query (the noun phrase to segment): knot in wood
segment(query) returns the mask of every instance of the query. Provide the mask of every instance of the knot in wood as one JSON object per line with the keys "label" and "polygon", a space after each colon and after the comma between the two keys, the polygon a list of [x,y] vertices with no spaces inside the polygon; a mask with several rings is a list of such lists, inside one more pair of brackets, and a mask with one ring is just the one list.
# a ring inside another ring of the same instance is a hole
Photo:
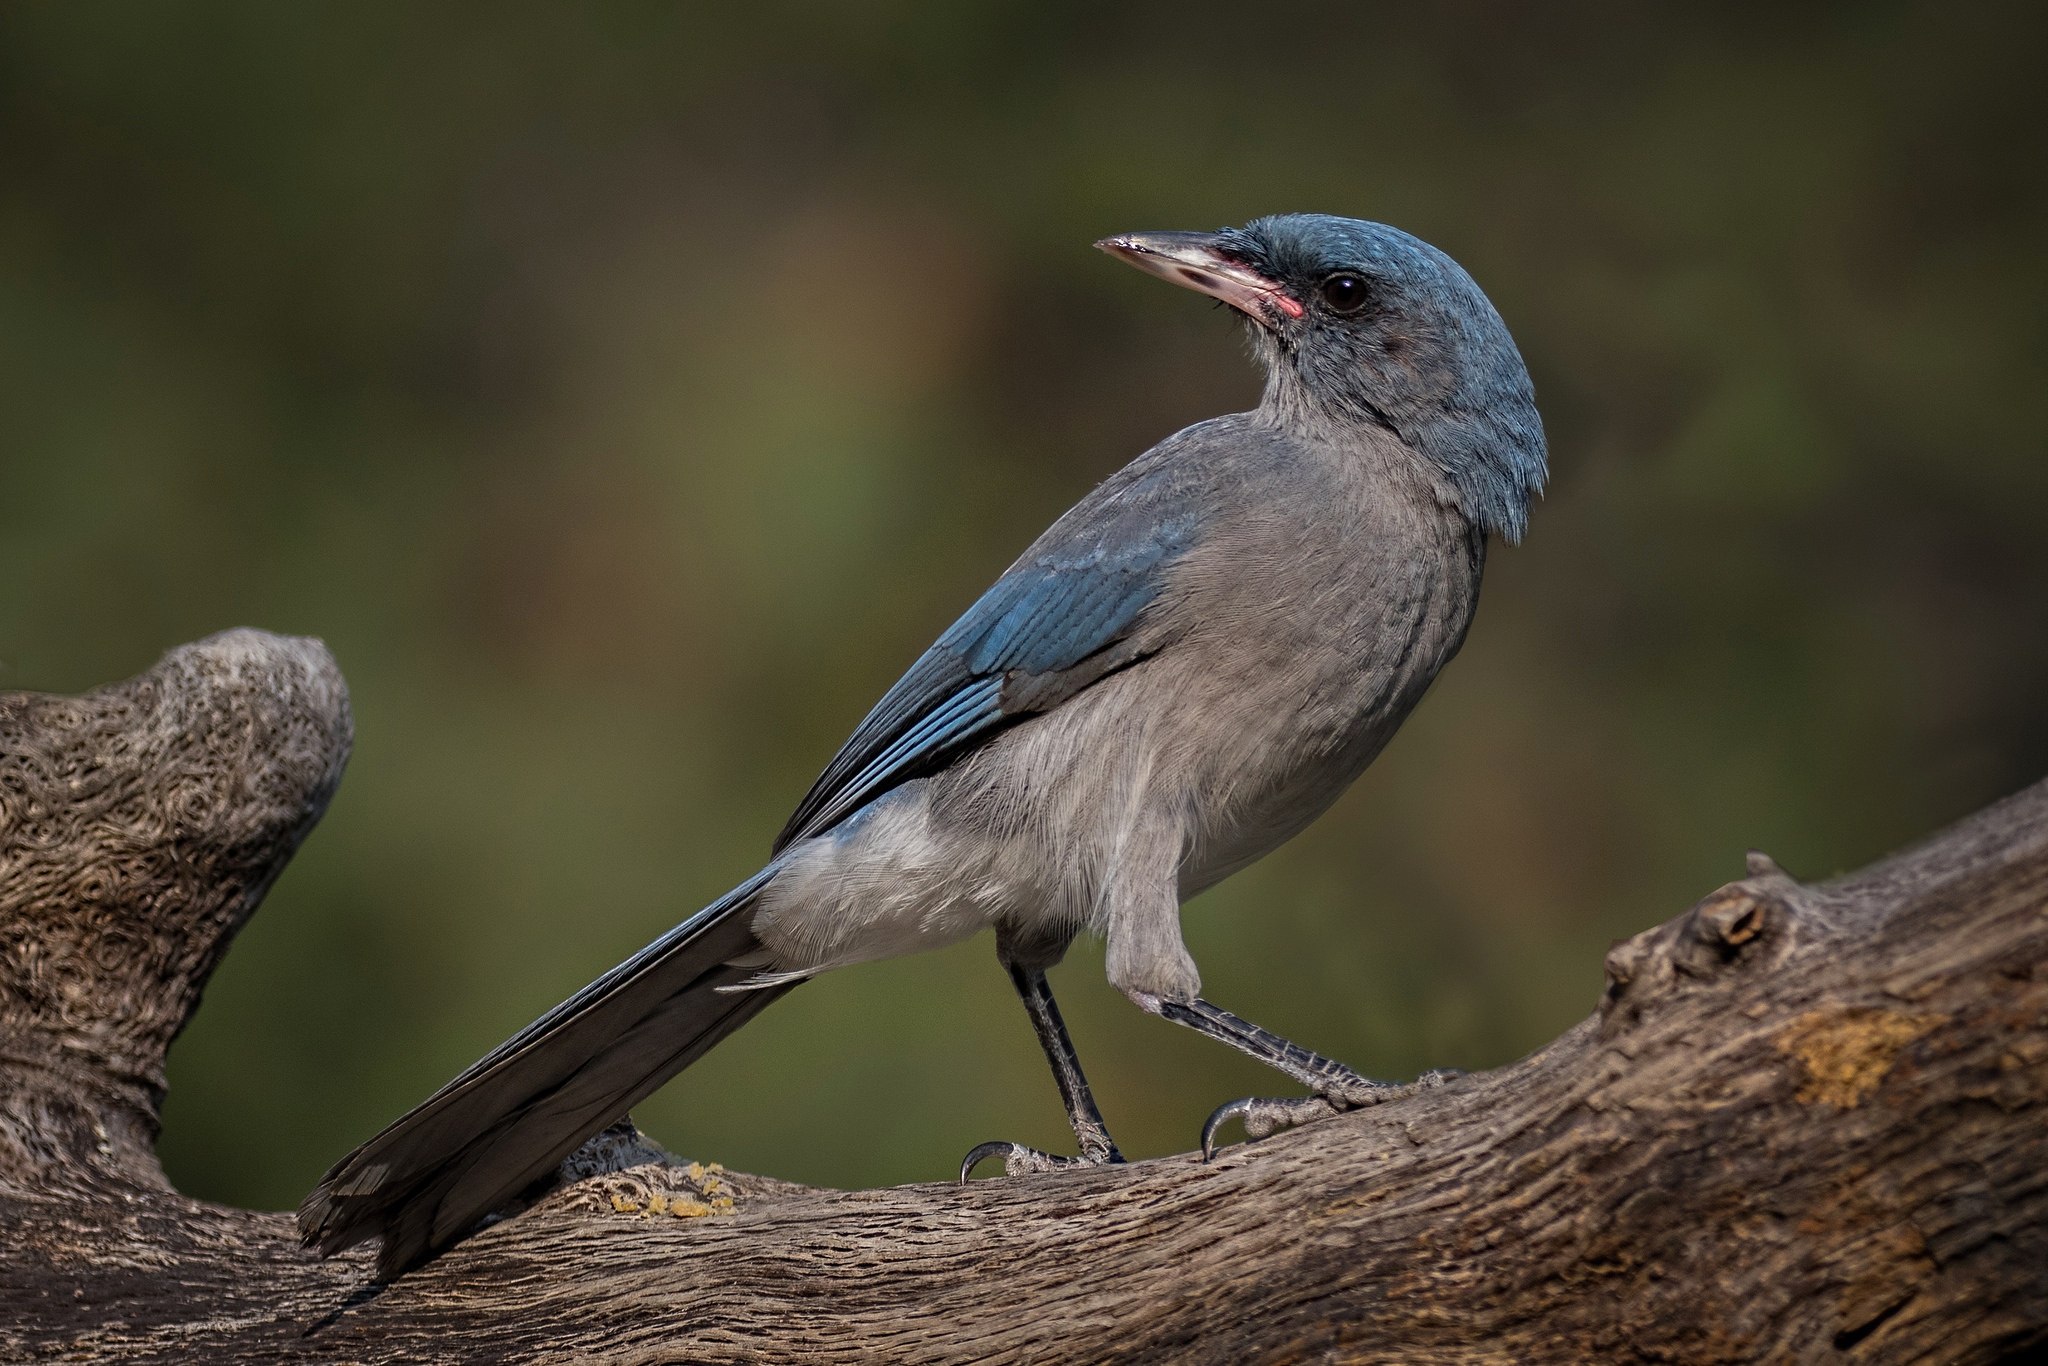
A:
{"label": "knot in wood", "polygon": [[1745,883],[1734,883],[1717,891],[1694,906],[1687,920],[1690,941],[1705,952],[1690,955],[1681,970],[1707,972],[1733,963],[1747,946],[1772,931],[1784,913],[1784,906]]}
{"label": "knot in wood", "polygon": [[1750,877],[1715,890],[1679,919],[1611,946],[1605,961],[1606,987],[1600,1009],[1602,1037],[1612,1037],[1638,1020],[1651,1001],[1673,995],[1679,983],[1703,984],[1721,978],[1740,963],[1764,961],[1759,951],[1768,948],[1772,959],[1791,942],[1795,920],[1793,900],[1799,886],[1761,854],[1750,854]]}

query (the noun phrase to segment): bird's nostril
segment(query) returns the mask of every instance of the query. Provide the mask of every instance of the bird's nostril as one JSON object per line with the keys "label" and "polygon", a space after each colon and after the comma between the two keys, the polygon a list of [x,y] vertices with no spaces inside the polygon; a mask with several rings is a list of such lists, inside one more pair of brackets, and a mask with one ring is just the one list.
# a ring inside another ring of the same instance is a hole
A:
{"label": "bird's nostril", "polygon": [[1183,268],[1180,273],[1188,283],[1198,288],[1206,289],[1218,287],[1219,282],[1213,277],[1198,270]]}

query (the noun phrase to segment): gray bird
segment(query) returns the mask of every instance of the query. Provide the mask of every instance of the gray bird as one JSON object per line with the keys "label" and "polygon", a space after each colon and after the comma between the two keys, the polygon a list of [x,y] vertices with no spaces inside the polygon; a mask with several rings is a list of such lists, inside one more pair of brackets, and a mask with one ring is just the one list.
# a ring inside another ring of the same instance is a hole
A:
{"label": "gray bird", "polygon": [[1256,409],[1201,422],[1165,440],[1101,484],[1045,532],[879,701],[800,803],[761,871],[542,1017],[334,1166],[298,1211],[303,1239],[326,1254],[381,1236],[378,1276],[388,1280],[436,1255],[552,1171],[572,1151],[795,985],[824,970],[948,945],[989,929],[1047,1055],[1079,1144],[1072,1158],[1001,1142],[975,1148],[961,1171],[999,1155],[1011,1174],[1123,1161],[1094,1103],[1045,978],[1083,930],[1107,937],[1107,978],[1140,1007],[1233,1046],[1311,1089],[1306,1099],[1232,1101],[1204,1126],[1204,1151],[1232,1115],[1259,1132],[1369,1102],[1383,1086],[1207,1003],[1179,928],[1180,903],[1284,843],[1326,809],[1379,752],[1462,641],[1475,608],[1488,535],[1517,540],[1546,474],[1544,435],[1525,366],[1502,320],[1469,275],[1443,252],[1388,226],[1329,216],[1288,214],[1213,233],[1134,233],[1097,244],[1130,264],[1227,303],[1244,315],[1267,381]]}

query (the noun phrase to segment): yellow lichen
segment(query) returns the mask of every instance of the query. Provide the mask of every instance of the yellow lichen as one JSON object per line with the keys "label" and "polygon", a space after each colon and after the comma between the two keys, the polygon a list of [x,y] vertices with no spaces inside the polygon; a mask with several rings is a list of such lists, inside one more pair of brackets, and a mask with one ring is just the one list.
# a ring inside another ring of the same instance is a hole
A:
{"label": "yellow lichen", "polygon": [[684,1171],[699,1188],[696,1193],[647,1190],[641,1197],[637,1183],[630,1189],[633,1193],[622,1190],[608,1192],[610,1203],[616,1212],[646,1218],[663,1215],[679,1218],[695,1218],[732,1213],[736,1207],[735,1192],[712,1174],[725,1170],[716,1164],[690,1163]]}
{"label": "yellow lichen", "polygon": [[1820,1103],[1845,1109],[1855,1107],[1874,1092],[1892,1066],[1902,1048],[1941,1023],[1941,1017],[1870,1008],[1807,1011],[1779,1031],[1774,1041],[1779,1049],[1796,1060],[1803,1068],[1803,1079],[1796,1098],[1805,1104]]}

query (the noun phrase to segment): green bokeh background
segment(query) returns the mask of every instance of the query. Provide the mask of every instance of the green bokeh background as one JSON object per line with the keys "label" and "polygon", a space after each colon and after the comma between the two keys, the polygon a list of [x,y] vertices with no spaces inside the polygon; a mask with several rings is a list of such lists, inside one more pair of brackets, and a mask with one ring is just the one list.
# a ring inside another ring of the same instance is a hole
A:
{"label": "green bokeh background", "polygon": [[[1811,878],[1858,865],[2048,771],[2048,191],[2040,10],[2029,5],[1253,7],[1190,3],[1149,11],[1062,5],[453,6],[249,4],[8,6],[0,15],[0,686],[72,690],[137,671],[167,647],[239,623],[325,637],[351,680],[359,741],[338,801],[225,961],[173,1056],[163,1155],[182,1188],[240,1205],[289,1206],[329,1162],[516,1027],[754,868],[792,803],[877,693],[1053,515],[1124,460],[1185,423],[1252,401],[1257,383],[1229,318],[1087,250],[1096,236],[1310,208],[1394,221],[1450,249],[1489,290],[1528,354],[1550,429],[1555,480],[1525,546],[1496,555],[1469,647],[1371,775],[1308,835],[1191,906],[1184,923],[1211,998],[1380,1076],[1511,1061],[1594,1006],[1604,948],[1736,876],[1751,845]],[[682,1153],[801,1180],[853,1185],[939,1178],[977,1140],[1069,1141],[1030,1033],[984,941],[807,985],[641,1109],[642,1124]],[[1084,947],[1054,976],[1109,1119],[1129,1153],[1184,1151],[1214,1103],[1271,1084],[1259,1069],[1128,1006]]]}

